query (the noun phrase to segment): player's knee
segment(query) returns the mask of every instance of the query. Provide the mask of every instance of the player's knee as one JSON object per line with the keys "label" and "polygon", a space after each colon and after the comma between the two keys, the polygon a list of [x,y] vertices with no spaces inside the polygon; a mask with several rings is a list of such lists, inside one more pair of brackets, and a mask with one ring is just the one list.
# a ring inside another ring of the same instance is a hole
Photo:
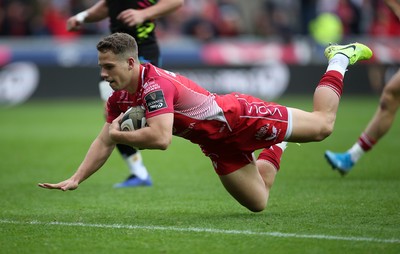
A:
{"label": "player's knee", "polygon": [[325,112],[316,112],[317,116],[312,123],[309,130],[310,131],[312,136],[313,136],[313,141],[321,141],[325,139],[331,135],[333,131],[335,122],[336,116],[335,114],[328,114]]}
{"label": "player's knee", "polygon": [[246,205],[246,208],[252,212],[258,213],[256,212],[263,212],[261,211],[265,210],[266,206],[266,202],[264,201],[261,202],[253,203],[249,205]]}
{"label": "player's knee", "polygon": [[387,111],[385,110],[393,111],[397,110],[400,104],[400,91],[397,91],[389,87],[388,87],[384,89],[381,96],[379,106],[382,111]]}
{"label": "player's knee", "polygon": [[315,141],[321,141],[325,139],[331,135],[333,131],[334,127],[334,121],[332,120],[326,119],[326,121],[322,122],[316,130],[315,137]]}
{"label": "player's knee", "polygon": [[321,139],[320,138],[321,141],[325,139],[331,135],[332,133],[334,128],[334,124],[333,123],[329,123],[325,125],[322,129],[320,133],[320,137]]}

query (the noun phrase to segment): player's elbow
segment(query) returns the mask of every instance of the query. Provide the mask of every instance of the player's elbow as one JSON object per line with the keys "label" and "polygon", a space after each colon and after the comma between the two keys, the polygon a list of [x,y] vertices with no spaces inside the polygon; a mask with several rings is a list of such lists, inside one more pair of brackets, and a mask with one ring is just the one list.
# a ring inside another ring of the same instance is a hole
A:
{"label": "player's elbow", "polygon": [[162,150],[166,150],[168,148],[172,141],[172,138],[170,137],[164,137],[166,138],[161,138],[157,140],[157,144],[156,145],[157,149]]}

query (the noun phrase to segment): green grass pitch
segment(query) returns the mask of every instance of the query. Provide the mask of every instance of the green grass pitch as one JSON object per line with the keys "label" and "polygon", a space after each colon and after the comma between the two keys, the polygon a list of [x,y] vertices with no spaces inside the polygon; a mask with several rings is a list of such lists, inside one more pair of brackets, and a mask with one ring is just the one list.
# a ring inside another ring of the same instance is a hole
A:
{"label": "green grass pitch", "polygon": [[[238,253],[400,253],[400,117],[397,118],[391,130],[378,144],[376,148],[363,157],[350,174],[344,177],[331,170],[323,157],[324,150],[344,151],[353,144],[374,112],[378,102],[378,97],[348,97],[344,96],[339,109],[334,133],[322,143],[290,144],[284,154],[280,171],[273,187],[267,209],[260,213],[251,213],[237,203],[222,187],[207,158],[203,156],[199,148],[187,141],[175,137],[168,151],[143,150],[143,156],[155,186],[131,189],[113,189],[112,185],[127,177],[127,168],[116,151],[102,169],[86,181],[75,191],[66,192],[47,190],[36,187],[38,182],[57,182],[68,178],[76,169],[103,124],[102,102],[95,99],[71,101],[32,101],[16,107],[0,108],[0,201],[0,253]],[[311,97],[285,97],[277,101],[283,104],[308,110],[312,108]]]}

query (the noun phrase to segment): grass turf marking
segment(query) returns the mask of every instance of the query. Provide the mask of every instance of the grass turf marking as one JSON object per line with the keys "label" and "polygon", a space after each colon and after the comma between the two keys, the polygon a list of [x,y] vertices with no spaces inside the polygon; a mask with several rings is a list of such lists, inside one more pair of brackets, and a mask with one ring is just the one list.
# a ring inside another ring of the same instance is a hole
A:
{"label": "grass turf marking", "polygon": [[331,235],[309,234],[286,233],[278,232],[261,232],[245,230],[229,230],[206,228],[189,227],[187,228],[168,226],[148,226],[116,224],[97,224],[74,222],[52,222],[30,221],[17,221],[4,219],[0,219],[1,224],[41,225],[46,226],[58,226],[81,227],[103,228],[122,229],[136,229],[154,231],[154,230],[163,231],[190,232],[202,233],[223,234],[244,235],[265,236],[287,238],[295,238],[314,239],[329,240],[350,241],[365,242],[388,243],[400,243],[400,239],[384,239],[369,237],[336,236]]}

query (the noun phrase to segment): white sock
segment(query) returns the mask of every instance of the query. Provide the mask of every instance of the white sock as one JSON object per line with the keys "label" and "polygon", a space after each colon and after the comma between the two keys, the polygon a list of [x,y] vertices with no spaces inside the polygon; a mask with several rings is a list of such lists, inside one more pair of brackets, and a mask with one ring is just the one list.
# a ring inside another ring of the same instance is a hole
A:
{"label": "white sock", "polygon": [[349,64],[349,58],[346,56],[342,54],[336,54],[330,60],[328,64],[327,70],[326,70],[327,72],[331,70],[337,71],[341,73],[344,76],[345,73]]}
{"label": "white sock", "polygon": [[355,163],[360,159],[365,152],[358,143],[357,141],[348,151],[350,154],[352,161]]}
{"label": "white sock", "polygon": [[143,163],[141,154],[138,150],[134,155],[128,156],[130,157],[125,158],[126,163],[127,163],[131,173],[141,179],[145,179],[147,178],[149,174],[146,168]]}
{"label": "white sock", "polygon": [[287,147],[287,142],[286,141],[282,141],[281,143],[276,144],[276,146],[280,147],[282,150],[283,152]]}

